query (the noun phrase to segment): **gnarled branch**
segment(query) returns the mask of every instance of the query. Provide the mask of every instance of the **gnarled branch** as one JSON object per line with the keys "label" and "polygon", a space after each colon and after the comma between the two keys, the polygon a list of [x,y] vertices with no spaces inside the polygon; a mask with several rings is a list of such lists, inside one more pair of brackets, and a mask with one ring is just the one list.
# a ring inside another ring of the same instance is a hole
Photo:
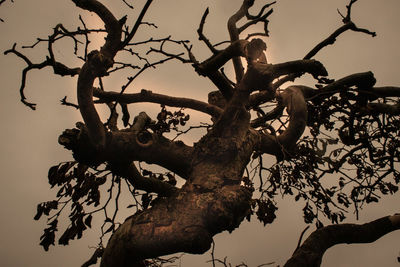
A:
{"label": "gnarled branch", "polygon": [[375,241],[386,234],[396,230],[400,229],[400,214],[384,217],[379,219],[362,225],[350,224],[331,225],[317,230],[310,235],[305,241],[302,246],[298,248],[284,266],[287,267],[296,266],[320,266],[322,257],[327,249],[335,245],[345,243],[349,244],[356,243],[370,243]]}
{"label": "gnarled branch", "polygon": [[301,89],[295,86],[291,86],[277,96],[282,104],[287,107],[287,112],[289,115],[289,124],[286,130],[282,134],[275,136],[265,133],[260,133],[260,144],[259,146],[260,152],[275,155],[278,159],[282,159],[282,156],[289,154],[303,133],[305,129],[307,121],[307,106]]}
{"label": "gnarled branch", "polygon": [[94,92],[94,96],[99,98],[99,102],[103,102],[116,101],[120,103],[132,103],[145,102],[156,103],[166,105],[173,107],[178,107],[189,108],[195,110],[217,117],[221,114],[222,110],[216,106],[208,104],[204,102],[197,100],[188,98],[178,97],[173,97],[165,95],[153,93],[152,91],[142,89],[140,93],[132,94],[122,94],[114,92],[107,92],[95,89]]}
{"label": "gnarled branch", "polygon": [[106,142],[106,135],[104,127],[95,108],[93,101],[93,83],[96,78],[106,75],[108,70],[113,64],[114,57],[120,48],[122,31],[120,23],[104,5],[95,0],[71,0],[80,8],[96,13],[103,21],[108,34],[104,45],[100,51],[92,51],[88,56],[87,60],[81,69],[78,80],[77,91],[79,105],[81,114],[87,127],[90,140],[98,151],[100,151],[105,148]]}
{"label": "gnarled branch", "polygon": [[[231,41],[232,43],[239,40],[239,32],[237,27],[236,24],[241,18],[245,17],[248,13],[248,9],[254,4],[254,0],[243,0],[243,3],[239,10],[233,15],[229,18],[227,25],[230,36]],[[244,69],[240,58],[239,57],[235,57],[232,59],[236,76],[236,81],[239,82],[242,78],[244,74]]]}
{"label": "gnarled branch", "polygon": [[133,163],[128,163],[124,162],[111,162],[110,165],[111,170],[116,174],[124,178],[136,189],[145,191],[149,193],[153,192],[158,194],[160,196],[166,197],[175,193],[179,190],[172,185],[168,183],[162,181],[154,177],[143,177],[137,169]]}

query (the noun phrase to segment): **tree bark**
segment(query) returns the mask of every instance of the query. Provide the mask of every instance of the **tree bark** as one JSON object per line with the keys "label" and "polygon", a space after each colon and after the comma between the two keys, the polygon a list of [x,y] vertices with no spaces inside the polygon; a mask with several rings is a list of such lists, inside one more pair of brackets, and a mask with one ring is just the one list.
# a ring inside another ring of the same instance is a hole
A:
{"label": "tree bark", "polygon": [[294,253],[284,266],[288,267],[311,266],[309,267],[320,266],[323,256],[327,249],[335,245],[345,243],[349,244],[356,243],[370,243],[375,241],[386,234],[396,230],[400,229],[400,214],[396,214],[396,215],[384,217],[368,223],[360,225],[354,224],[343,224],[326,226],[313,232],[305,241]]}
{"label": "tree bark", "polygon": [[[143,259],[179,252],[196,253],[203,253],[209,249],[214,235],[225,230],[231,231],[236,228],[250,211],[251,191],[248,187],[240,186],[243,172],[258,141],[258,137],[254,132],[249,130],[249,123],[250,117],[241,100],[244,95],[248,97],[249,93],[238,87],[224,112],[216,123],[215,127],[196,144],[194,148],[190,171],[187,177],[187,183],[175,194],[167,198],[159,198],[153,203],[151,208],[136,214],[126,220],[116,231],[112,236],[104,252],[101,267],[126,266],[132,266],[135,261],[138,266]],[[228,120],[232,127],[225,127]]]}

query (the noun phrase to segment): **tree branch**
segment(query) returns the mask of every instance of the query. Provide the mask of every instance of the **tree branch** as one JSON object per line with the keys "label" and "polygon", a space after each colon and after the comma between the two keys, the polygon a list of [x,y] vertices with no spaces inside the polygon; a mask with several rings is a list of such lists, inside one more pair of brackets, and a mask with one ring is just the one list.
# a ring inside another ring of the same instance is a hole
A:
{"label": "tree branch", "polygon": [[392,105],[381,103],[369,103],[366,108],[362,110],[364,112],[368,114],[383,114],[396,115],[400,115],[400,103],[394,104],[396,105]]}
{"label": "tree branch", "polygon": [[276,119],[282,115],[284,109],[284,105],[281,104],[283,103],[278,103],[278,104],[274,109],[267,113],[265,115],[251,121],[251,127],[256,128],[261,126],[266,122],[270,120]]}
{"label": "tree branch", "polygon": [[121,45],[120,49],[124,48],[132,39],[136,33],[138,29],[141,24],[144,17],[147,11],[153,0],[147,0],[146,4],[145,4],[140,13],[138,18],[137,18],[136,22],[131,31],[124,41],[121,44]]}
{"label": "tree branch", "polygon": [[396,214],[396,215],[384,217],[379,219],[362,225],[350,224],[346,224],[332,225],[318,229],[309,236],[300,248],[297,249],[293,255],[284,266],[286,267],[297,266],[320,266],[322,258],[327,249],[335,245],[345,243],[349,244],[354,243],[370,243],[375,241],[386,234],[396,230],[400,229],[400,214]]}
{"label": "tree branch", "polygon": [[93,254],[92,255],[90,259],[84,263],[81,267],[88,267],[92,265],[95,265],[97,263],[97,259],[100,258],[101,258],[104,249],[102,248],[97,248]]}
{"label": "tree branch", "polygon": [[125,178],[135,189],[145,191],[149,193],[155,192],[160,196],[166,197],[170,196],[178,191],[177,188],[170,184],[153,177],[149,177],[147,178],[142,176],[133,163],[127,163],[124,161],[122,162],[111,162],[110,166],[113,173]]}
{"label": "tree branch", "polygon": [[215,54],[218,52],[205,35],[204,36],[203,30],[206,18],[209,13],[209,8],[207,8],[204,13],[201,19],[201,21],[198,29],[197,32],[199,36],[199,40],[203,41],[213,54]]}
{"label": "tree branch", "polygon": [[[76,68],[73,69],[69,68],[63,64],[55,61],[54,57],[52,58],[47,57],[43,62],[39,63],[33,63],[30,59],[20,52],[16,50],[16,42],[12,47],[12,48],[5,51],[4,54],[6,55],[10,53],[14,54],[23,60],[24,60],[27,65],[22,71],[21,84],[19,91],[20,91],[21,102],[33,110],[37,109],[36,108],[36,104],[27,101],[24,93],[26,84],[26,80],[28,72],[34,69],[42,69],[48,66],[53,67],[54,73],[62,76],[67,75],[74,76],[79,73],[80,69]],[[51,41],[49,39],[49,51],[51,54],[51,44],[50,46]]]}
{"label": "tree branch", "polygon": [[229,80],[224,74],[219,71],[215,71],[208,74],[208,77],[222,94],[226,100],[228,100],[232,97],[233,93],[233,88]]}
{"label": "tree branch", "polygon": [[[329,84],[324,87],[315,90],[309,87],[301,86],[304,95],[307,99],[315,97],[328,97],[337,92],[337,91],[346,90],[351,87],[354,86],[372,93],[374,90],[369,89],[377,82],[372,72],[364,72],[362,73],[358,73],[349,75],[340,79]],[[387,88],[385,89],[381,89],[381,93],[388,92],[392,93],[397,91],[395,90]],[[374,91],[379,92],[379,89]]]}
{"label": "tree branch", "polygon": [[245,48],[249,41],[243,40],[238,40],[231,43],[228,47],[221,51],[219,51],[208,59],[203,62],[199,64],[194,64],[195,71],[200,75],[208,77],[216,86],[221,92],[224,97],[228,100],[232,97],[233,93],[233,89],[230,83],[223,74],[219,71],[220,68],[233,58],[243,56],[245,56]]}
{"label": "tree branch", "polygon": [[213,105],[208,104],[204,102],[193,99],[188,98],[176,97],[171,97],[171,96],[153,93],[152,91],[142,89],[140,93],[132,94],[122,94],[115,92],[107,92],[96,89],[94,91],[94,96],[99,98],[101,100],[98,102],[105,102],[116,101],[120,103],[129,103],[148,102],[161,104],[170,106],[174,107],[178,107],[189,108],[195,110],[217,117],[222,113],[221,109]]}
{"label": "tree branch", "polygon": [[213,55],[208,59],[201,63],[195,66],[196,72],[201,75],[206,76],[210,73],[216,71],[224,65],[230,60],[235,57],[246,56],[245,49],[246,46],[249,42],[245,40],[239,40],[232,42],[229,46]]}
{"label": "tree branch", "polygon": [[290,155],[290,152],[294,147],[304,131],[307,123],[307,105],[303,95],[301,89],[295,86],[290,86],[277,96],[280,102],[287,108],[287,112],[289,115],[289,124],[286,130],[278,136],[274,136],[266,133],[259,133],[260,137],[260,144],[259,146],[260,152],[275,155],[279,160],[286,155]]}
{"label": "tree branch", "polygon": [[121,161],[126,162],[143,161],[149,164],[156,164],[169,170],[177,174],[182,178],[186,178],[189,174],[193,150],[193,148],[184,144],[183,142],[179,141],[174,142],[162,136],[138,128],[121,130],[108,133],[107,143],[101,152],[97,150],[93,143],[89,142],[88,129],[79,122],[76,126],[80,129],[66,129],[59,138],[59,143],[69,150],[72,150],[74,158],[78,161],[89,166],[98,165],[105,162],[116,162]]}
{"label": "tree branch", "polygon": [[336,30],[330,35],[325,39],[319,43],[311,50],[304,56],[304,59],[310,59],[314,57],[317,53],[325,47],[329,45],[333,45],[335,42],[337,37],[346,31],[353,28],[354,24],[355,23],[350,22],[343,25]]}
{"label": "tree branch", "polygon": [[72,0],[77,6],[85,10],[96,13],[99,17],[105,24],[105,27],[108,34],[104,45],[101,49],[100,52],[112,60],[115,55],[121,48],[121,40],[122,28],[119,22],[109,10],[101,3],[95,0]]}
{"label": "tree branch", "polygon": [[[267,18],[273,13],[273,9],[271,9],[265,14],[260,16],[256,16],[254,17],[248,22],[239,28],[238,27],[238,32],[240,33],[246,30],[247,28],[260,22],[264,22],[264,27],[265,35],[268,36],[268,30],[267,28],[268,22]],[[271,6],[271,5],[276,3],[276,1],[273,2],[267,5],[265,5],[261,11],[262,12],[263,12],[265,8]],[[249,18],[249,15],[246,16]]]}
{"label": "tree branch", "polygon": [[[374,38],[377,34],[366,29],[358,28],[355,23],[351,21],[351,6],[358,0],[350,0],[350,4],[346,6],[347,12],[346,17],[339,13],[342,16],[344,25],[340,27],[336,30],[329,36],[325,39],[319,43],[311,50],[305,55],[303,59],[310,59],[313,57],[326,46],[334,44],[336,40],[340,35],[348,30],[352,30],[358,32],[362,32],[370,35]],[[293,80],[300,76],[297,74],[291,74],[281,79],[274,84],[272,87],[277,88],[289,81],[295,81]]]}
{"label": "tree branch", "polygon": [[96,51],[95,53],[90,53],[88,56],[88,60],[81,69],[78,80],[77,89],[77,96],[79,108],[80,112],[85,123],[87,127],[90,140],[96,148],[96,150],[101,151],[103,150],[106,144],[106,134],[105,129],[95,108],[93,101],[93,84],[96,77],[99,76],[97,68],[102,68],[105,72],[103,65],[103,58],[100,53]]}
{"label": "tree branch", "polygon": [[[233,43],[239,40],[239,32],[237,26],[236,28],[236,23],[242,18],[246,16],[247,13],[248,15],[248,9],[254,4],[254,0],[243,0],[243,3],[239,10],[233,15],[230,17],[227,24],[229,33],[230,35],[231,43]],[[244,74],[244,70],[240,57],[235,57],[232,59],[236,76],[236,81],[239,82],[242,78]]]}
{"label": "tree branch", "polygon": [[304,99],[304,97],[300,89],[294,86],[290,86],[283,92],[276,97],[281,98],[282,104],[286,106],[289,117],[289,124],[286,130],[282,134],[278,136],[278,141],[286,150],[290,150],[296,143],[299,139],[303,133],[305,129],[307,121],[307,105]]}
{"label": "tree branch", "polygon": [[359,92],[361,92],[367,95],[370,100],[374,100],[378,98],[385,97],[400,97],[400,87],[389,86],[385,86],[386,87],[361,88],[360,88]]}
{"label": "tree branch", "polygon": [[81,114],[87,127],[90,140],[97,150],[100,151],[106,147],[106,138],[105,129],[94,106],[93,99],[93,85],[95,78],[107,75],[107,70],[114,64],[114,57],[120,49],[122,29],[120,23],[104,5],[95,0],[71,0],[80,8],[96,13],[103,21],[108,34],[107,35],[105,45],[98,51],[93,51],[88,54],[88,58],[81,70],[79,75],[77,88],[78,102]]}
{"label": "tree branch", "polygon": [[327,76],[328,74],[325,68],[319,61],[313,60],[297,60],[278,64],[267,64],[260,62],[254,62],[250,67],[248,71],[252,73],[252,91],[259,90],[272,90],[270,85],[273,80],[278,78],[284,75],[295,73],[310,73],[314,77],[323,76]]}

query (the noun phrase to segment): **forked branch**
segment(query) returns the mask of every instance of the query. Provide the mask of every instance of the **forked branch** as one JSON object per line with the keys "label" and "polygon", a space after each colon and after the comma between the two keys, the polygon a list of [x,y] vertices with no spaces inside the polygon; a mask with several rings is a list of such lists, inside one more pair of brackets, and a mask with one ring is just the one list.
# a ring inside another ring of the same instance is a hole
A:
{"label": "forked branch", "polygon": [[[330,35],[319,43],[305,55],[303,59],[309,59],[313,58],[316,54],[324,48],[335,43],[337,38],[343,33],[349,30],[360,32],[370,35],[375,38],[376,33],[362,28],[357,27],[355,23],[351,19],[351,11],[352,5],[358,0],[350,0],[350,2],[347,6],[347,13],[345,17],[339,12],[343,19],[342,20],[344,25],[340,27],[336,30]],[[298,77],[299,77],[299,74],[291,74],[287,76],[274,83],[274,88],[277,88],[289,81],[292,81]]]}

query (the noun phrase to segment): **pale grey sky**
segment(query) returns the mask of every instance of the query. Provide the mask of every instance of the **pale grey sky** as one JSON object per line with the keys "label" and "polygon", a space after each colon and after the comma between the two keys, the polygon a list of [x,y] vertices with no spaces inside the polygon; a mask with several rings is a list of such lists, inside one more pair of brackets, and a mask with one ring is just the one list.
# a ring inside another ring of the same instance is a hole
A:
{"label": "pale grey sky", "polygon": [[[12,55],[4,56],[2,52],[17,42],[19,46],[31,44],[39,37],[51,35],[53,26],[61,22],[67,27],[77,27],[79,13],[84,14],[88,23],[95,25],[99,21],[94,17],[78,10],[70,0],[59,1],[43,0],[14,0],[15,4],[5,3],[0,8],[0,17],[6,21],[0,24],[1,39],[0,44],[1,117],[2,127],[0,134],[1,146],[0,215],[0,262],[1,266],[14,267],[30,266],[59,267],[79,266],[88,258],[97,242],[98,232],[95,228],[85,232],[83,238],[66,247],[51,247],[47,253],[39,245],[39,238],[45,225],[45,220],[33,221],[37,203],[53,199],[55,193],[47,183],[47,171],[50,166],[71,159],[71,154],[56,143],[58,136],[66,128],[72,128],[76,122],[81,120],[79,113],[73,109],[59,105],[59,100],[67,95],[74,100],[76,78],[56,78],[49,69],[29,73],[26,94],[29,100],[38,104],[38,111],[31,111],[19,102],[20,73],[25,66],[20,59]],[[363,34],[349,32],[340,37],[335,45],[326,48],[315,58],[323,62],[332,78],[339,78],[348,74],[370,70],[374,72],[378,85],[400,85],[399,67],[400,19],[400,0],[360,0],[354,5],[353,19],[358,25],[377,32],[378,36],[374,38]],[[346,0],[307,0],[301,1],[277,0],[270,24],[270,38],[266,40],[268,47],[268,60],[274,63],[302,58],[314,45],[340,26],[341,20],[336,10],[338,8],[345,12]],[[232,264],[239,264],[243,261],[252,266],[273,261],[281,265],[288,259],[296,246],[299,234],[304,228],[301,206],[288,198],[279,203],[278,218],[274,224],[264,227],[253,218],[251,223],[244,222],[239,229],[230,234],[224,233],[216,236],[216,256],[223,259],[226,255]],[[195,54],[203,60],[207,55],[204,45],[198,42],[196,32],[201,17],[206,7],[210,7],[210,13],[204,30],[213,43],[227,39],[226,20],[239,7],[241,0],[209,0],[199,1],[177,0],[155,0],[145,20],[155,22],[160,28],[153,32],[163,36],[171,34],[177,39],[188,39],[193,41]],[[196,97],[205,100],[209,91],[214,90],[208,81],[194,73],[190,67],[174,62],[147,73],[128,90],[135,92],[143,88],[157,92],[180,96]],[[342,245],[329,250],[323,260],[323,266],[400,266],[395,260],[400,252],[400,231],[383,238],[371,245]],[[366,207],[360,217],[360,223],[399,212],[400,195],[386,198],[376,205]],[[206,261],[210,259],[210,253],[200,256],[183,256],[180,266],[211,266]],[[74,65],[80,62],[72,58],[72,47],[66,49],[60,46],[56,49],[58,57]],[[121,1],[104,1],[120,17],[131,10],[121,10]],[[118,88],[125,82],[124,78],[111,78],[107,85]],[[156,112],[159,107],[138,105],[135,111]],[[33,60],[43,61],[43,53],[26,50]],[[348,213],[349,222],[355,222],[355,217]],[[93,49],[103,41],[99,38],[93,45]],[[135,5],[143,5],[143,1],[133,1]],[[146,31],[140,32],[144,36],[154,33]],[[132,14],[127,21],[133,23]],[[255,4],[264,3],[259,0]]]}

